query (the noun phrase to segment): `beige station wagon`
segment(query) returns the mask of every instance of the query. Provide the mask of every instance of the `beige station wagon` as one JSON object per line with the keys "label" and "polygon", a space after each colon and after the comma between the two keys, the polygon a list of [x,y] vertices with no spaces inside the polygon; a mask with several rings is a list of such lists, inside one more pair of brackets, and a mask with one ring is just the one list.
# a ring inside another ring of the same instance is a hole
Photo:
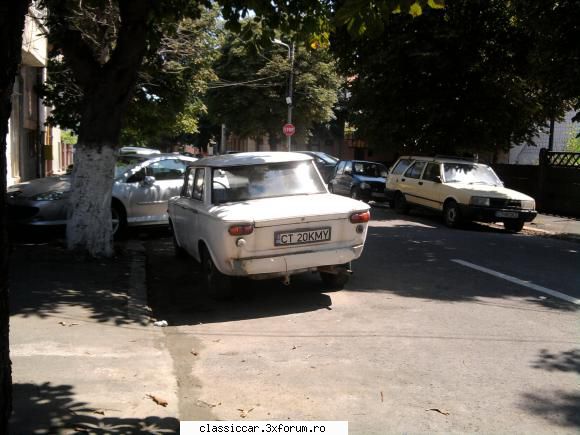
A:
{"label": "beige station wagon", "polygon": [[398,212],[405,213],[412,206],[423,207],[442,212],[446,226],[455,227],[466,221],[502,222],[509,232],[518,232],[522,230],[524,223],[532,221],[537,215],[534,199],[520,192],[506,188],[490,166],[459,158],[449,158],[406,156],[398,159],[389,172],[386,184],[386,194],[392,205]]}

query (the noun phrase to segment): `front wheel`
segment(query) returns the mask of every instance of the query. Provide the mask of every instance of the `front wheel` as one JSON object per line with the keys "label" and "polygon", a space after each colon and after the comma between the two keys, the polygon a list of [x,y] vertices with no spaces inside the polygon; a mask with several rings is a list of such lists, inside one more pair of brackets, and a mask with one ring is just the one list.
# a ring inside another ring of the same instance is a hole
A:
{"label": "front wheel", "polygon": [[393,202],[393,206],[396,212],[400,214],[407,214],[409,211],[409,207],[407,202],[404,196],[401,192],[397,192],[394,198]]}
{"label": "front wheel", "polygon": [[174,249],[174,253],[177,258],[183,258],[187,257],[187,253],[179,244],[176,237],[175,230],[171,221],[169,223],[170,229],[172,236],[172,240]]}
{"label": "front wheel", "polygon": [[114,238],[122,237],[125,234],[127,223],[126,213],[122,205],[117,203],[113,203],[111,207],[112,232]]}
{"label": "front wheel", "polygon": [[207,248],[204,246],[202,253],[202,267],[206,290],[210,297],[217,300],[224,300],[230,298],[232,295],[232,278],[220,272],[216,266]]}
{"label": "front wheel", "polygon": [[513,233],[517,233],[521,231],[523,229],[524,225],[524,221],[519,219],[516,219],[512,220],[508,220],[504,221],[504,228],[508,231]]}
{"label": "front wheel", "polygon": [[461,222],[461,217],[458,205],[456,202],[451,200],[445,203],[444,209],[443,214],[444,212],[444,217],[445,225],[450,228],[456,228],[460,226]]}

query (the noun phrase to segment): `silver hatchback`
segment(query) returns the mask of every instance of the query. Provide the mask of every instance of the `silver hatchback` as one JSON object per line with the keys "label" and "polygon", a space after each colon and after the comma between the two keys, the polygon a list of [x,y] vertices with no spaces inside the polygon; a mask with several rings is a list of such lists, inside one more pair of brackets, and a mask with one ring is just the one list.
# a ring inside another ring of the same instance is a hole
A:
{"label": "silver hatchback", "polygon": [[[186,167],[198,159],[176,154],[153,154],[151,155],[122,155],[118,157],[115,170],[115,179],[112,192],[112,216],[114,233],[120,232],[128,226],[168,224],[167,202],[170,197],[180,194]],[[36,179],[10,186],[7,190],[7,215],[9,224],[39,226],[51,226],[66,225],[68,202],[71,183],[70,174]]]}

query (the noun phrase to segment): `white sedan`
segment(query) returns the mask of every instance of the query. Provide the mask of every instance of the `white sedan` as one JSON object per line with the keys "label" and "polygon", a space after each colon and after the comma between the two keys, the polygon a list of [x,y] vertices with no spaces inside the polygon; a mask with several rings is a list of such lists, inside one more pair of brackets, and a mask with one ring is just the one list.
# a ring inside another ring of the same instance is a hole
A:
{"label": "white sedan", "polygon": [[311,157],[297,153],[275,152],[256,152],[225,155],[198,160],[187,169],[181,195],[169,200],[168,213],[177,255],[189,254],[202,264],[208,290],[214,297],[225,297],[231,293],[233,277],[245,277],[254,279],[281,278],[288,284],[290,275],[308,271],[318,271],[325,285],[334,289],[341,288],[346,284],[350,273],[350,262],[362,254],[370,215],[369,206],[363,202],[329,193]]}

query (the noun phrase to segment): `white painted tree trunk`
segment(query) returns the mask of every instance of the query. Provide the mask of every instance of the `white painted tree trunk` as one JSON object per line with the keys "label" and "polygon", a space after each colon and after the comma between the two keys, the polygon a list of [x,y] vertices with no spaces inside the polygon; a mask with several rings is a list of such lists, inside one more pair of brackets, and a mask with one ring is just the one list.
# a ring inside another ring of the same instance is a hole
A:
{"label": "white painted tree trunk", "polygon": [[80,143],[75,147],[75,152],[72,179],[72,188],[69,205],[67,228],[67,243],[69,249],[83,251],[94,257],[110,257],[113,253],[113,242],[111,214],[111,198],[116,158],[115,149],[112,144],[104,143],[99,146],[87,146]]}

